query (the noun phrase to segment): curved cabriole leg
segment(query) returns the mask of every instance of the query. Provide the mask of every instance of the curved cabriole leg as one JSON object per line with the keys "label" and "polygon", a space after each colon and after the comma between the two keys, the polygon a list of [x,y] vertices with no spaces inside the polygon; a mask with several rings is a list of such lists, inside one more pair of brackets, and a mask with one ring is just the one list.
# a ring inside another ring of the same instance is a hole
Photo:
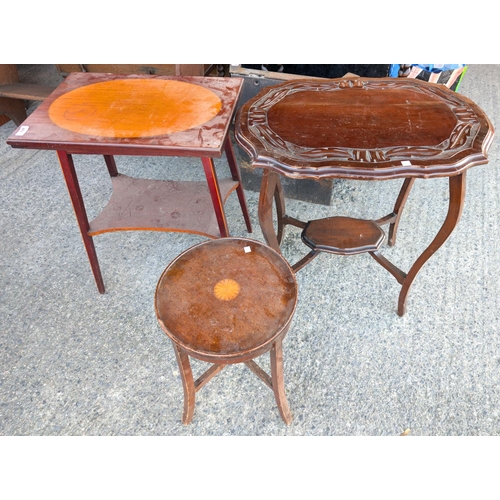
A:
{"label": "curved cabriole leg", "polygon": [[399,297],[398,308],[398,315],[403,316],[406,310],[406,300],[408,292],[415,278],[423,266],[427,261],[441,246],[447,239],[457,225],[461,215],[465,198],[466,176],[465,172],[449,178],[449,206],[446,218],[441,228],[434,239],[415,262],[407,274],[402,285]]}
{"label": "curved cabriole leg", "polygon": [[270,352],[271,366],[271,372],[272,384],[275,397],[280,414],[284,422],[288,425],[292,422],[292,417],[285,394],[283,370],[283,361],[282,340],[278,340],[274,343]]}
{"label": "curved cabriole leg", "polygon": [[259,198],[258,215],[261,229],[266,242],[269,246],[281,254],[278,238],[273,226],[273,201],[275,198],[279,178],[278,174],[267,169],[265,169],[263,173]]}
{"label": "curved cabriole leg", "polygon": [[195,391],[196,393],[192,371],[188,355],[173,342],[173,345],[180,371],[184,392],[184,408],[182,420],[183,424],[186,425],[190,423],[194,415],[195,401]]}
{"label": "curved cabriole leg", "polygon": [[396,217],[395,221],[390,224],[388,238],[388,245],[392,247],[395,244],[397,231],[402,212],[411,190],[415,180],[413,177],[405,179],[394,207],[393,213]]}

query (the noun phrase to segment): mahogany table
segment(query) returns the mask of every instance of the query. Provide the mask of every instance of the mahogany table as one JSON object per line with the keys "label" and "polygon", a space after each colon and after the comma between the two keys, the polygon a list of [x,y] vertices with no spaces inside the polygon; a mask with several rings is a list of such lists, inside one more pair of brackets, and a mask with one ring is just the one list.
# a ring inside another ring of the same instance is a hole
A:
{"label": "mahogany table", "polygon": [[[11,147],[56,150],[99,292],[104,293],[104,285],[92,237],[105,232],[124,230],[154,230],[196,233],[212,238],[230,236],[224,210],[224,204],[231,191],[236,190],[248,231],[252,230],[241,180],[228,132],[242,86],[242,79],[207,77],[176,77],[141,75],[119,75],[107,73],[73,73],[17,128],[7,141]],[[207,182],[154,180],[134,178],[118,173],[114,155],[163,156],[200,156]],[[112,181],[113,192],[108,204],[93,221],[88,220],[73,160],[73,154],[103,155]],[[213,159],[221,157],[225,151],[232,178],[218,180]]]}
{"label": "mahogany table", "polygon": [[[335,254],[349,255],[367,252],[397,279],[402,287],[399,295],[398,313],[401,317],[405,313],[407,295],[411,285],[422,267],[434,252],[444,243],[458,223],[465,199],[466,171],[470,167],[487,163],[487,153],[494,137],[494,128],[485,113],[471,100],[440,85],[412,79],[341,78],[326,81],[297,80],[266,88],[240,108],[236,120],[235,138],[252,158],[253,167],[264,168],[259,203],[259,220],[266,242],[279,252],[285,226],[289,224],[302,228],[302,241],[311,249],[307,255],[292,266],[296,272],[322,251]],[[391,213],[377,220],[363,220],[346,217],[335,217],[305,222],[287,215],[279,175],[300,179],[324,179],[339,178],[371,181],[404,178],[401,190]],[[407,273],[399,269],[378,251],[386,235],[380,226],[389,224],[388,245],[394,245],[403,208],[415,179],[430,179],[439,177],[449,177],[449,208],[444,223],[431,243],[416,260]],[[273,224],[273,198],[276,206],[277,229]]]}
{"label": "mahogany table", "polygon": [[[282,342],[289,328],[297,303],[297,285],[295,275],[286,261],[280,254],[264,244],[253,240],[241,238],[224,238],[201,243],[190,248],[173,260],[164,271],[158,283],[155,298],[155,309],[160,326],[172,341],[180,370],[184,391],[184,404],[183,423],[188,424],[193,418],[195,402],[195,393],[228,364],[244,362],[274,393],[280,414],[287,425],[292,419],[284,388]],[[194,381],[189,356],[214,364]],[[271,377],[255,362],[255,358],[270,351]]]}

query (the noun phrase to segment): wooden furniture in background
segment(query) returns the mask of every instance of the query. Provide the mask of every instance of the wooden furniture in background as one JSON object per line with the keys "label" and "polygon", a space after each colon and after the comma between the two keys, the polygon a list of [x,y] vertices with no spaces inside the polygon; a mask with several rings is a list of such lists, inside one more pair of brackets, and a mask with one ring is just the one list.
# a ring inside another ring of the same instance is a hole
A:
{"label": "wooden furniture in background", "polygon": [[16,64],[0,64],[0,125],[7,122],[10,118],[18,127],[27,117],[25,101],[43,101],[55,88],[51,86],[25,83],[20,83]]}
{"label": "wooden furniture in background", "polygon": [[155,64],[151,65],[141,64],[56,64],[57,69],[61,76],[65,77],[74,72],[108,73],[121,74],[145,74],[161,76],[206,76],[215,70],[213,65],[199,64]]}
{"label": "wooden furniture in background", "polygon": [[[229,138],[228,131],[242,83],[241,79],[232,79],[213,77],[177,77],[142,75],[122,75],[91,73],[72,73],[58,87],[8,138],[7,143],[14,147],[56,151],[58,156],[97,286],[100,293],[104,293],[104,285],[92,237],[106,232],[125,230],[152,230],[196,233],[213,238],[230,236],[224,210],[224,202],[232,191],[236,190],[248,231],[252,230],[239,171]],[[155,156],[191,156],[200,158],[205,172],[206,182],[137,179],[118,173],[114,155]],[[94,220],[89,223],[72,156],[77,154],[103,155],[112,181],[113,193],[107,206]],[[218,180],[213,159],[221,157],[225,151],[232,178]]]}
{"label": "wooden furniture in background", "polygon": [[[292,418],[285,394],[283,368],[282,342],[289,328],[297,303],[297,283],[290,267],[281,255],[262,243],[250,239],[234,238],[224,238],[202,243],[192,247],[177,257],[164,271],[158,283],[155,298],[155,308],[157,317],[162,329],[172,341],[179,367],[184,389],[184,409],[182,421],[186,425],[192,420],[195,406],[195,393],[227,365],[244,362],[265,384],[273,390],[281,417],[288,426]],[[214,364],[195,381],[188,356]],[[255,362],[255,358],[270,351],[271,377]]]}
{"label": "wooden furniture in background", "polygon": [[[398,304],[398,314],[403,315],[406,308],[406,298],[410,287],[423,265],[449,237],[459,220],[465,197],[465,178],[467,168],[487,163],[487,154],[494,136],[494,128],[482,109],[469,99],[441,85],[408,78],[400,79],[343,78],[326,81],[297,80],[266,88],[239,110],[236,120],[235,137],[252,159],[253,166],[264,169],[259,200],[259,220],[265,239],[271,247],[279,251],[284,229],[287,224],[303,228],[302,238],[312,251],[292,267],[298,271],[321,251],[344,255],[367,252],[402,284]],[[375,221],[341,217],[305,222],[287,215],[279,175],[299,179],[330,179],[337,178],[365,180],[405,179],[392,213]],[[406,274],[379,253],[381,226],[389,224],[388,244],[394,245],[398,226],[405,203],[415,179],[429,179],[438,177],[449,177],[449,208],[445,221],[435,238],[417,259]],[[276,205],[278,224],[276,231],[273,224],[273,200]]]}

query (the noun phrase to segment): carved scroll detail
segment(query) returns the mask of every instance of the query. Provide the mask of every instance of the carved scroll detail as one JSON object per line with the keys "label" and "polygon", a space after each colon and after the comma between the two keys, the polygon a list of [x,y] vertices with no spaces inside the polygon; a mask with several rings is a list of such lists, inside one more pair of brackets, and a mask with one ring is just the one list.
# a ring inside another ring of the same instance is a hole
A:
{"label": "carved scroll detail", "polygon": [[[250,133],[268,150],[272,148],[273,152],[295,161],[304,161],[312,163],[324,162],[330,160],[350,162],[358,162],[377,163],[423,157],[430,160],[438,157],[442,159],[451,157],[459,150],[471,146],[480,128],[479,120],[473,108],[447,89],[433,86],[419,85],[413,80],[409,83],[401,84],[401,81],[368,81],[357,78],[324,82],[320,81],[292,82],[269,90],[266,94],[251,105],[248,112],[248,125]],[[330,92],[342,92],[354,87],[360,87],[369,90],[375,89],[404,88],[427,95],[446,104],[456,117],[457,123],[449,138],[435,146],[393,146],[376,150],[360,149],[355,150],[341,147],[310,148],[291,143],[282,139],[270,128],[267,117],[268,110],[289,95],[299,92],[309,91]]]}

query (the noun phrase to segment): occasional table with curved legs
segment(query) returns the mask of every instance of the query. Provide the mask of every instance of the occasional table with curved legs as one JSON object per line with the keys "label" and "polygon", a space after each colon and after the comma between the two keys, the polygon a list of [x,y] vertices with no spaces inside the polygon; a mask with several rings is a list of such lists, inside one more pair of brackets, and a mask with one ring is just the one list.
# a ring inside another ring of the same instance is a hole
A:
{"label": "occasional table with curved legs", "polygon": [[[458,223],[465,199],[466,171],[470,167],[487,163],[487,153],[494,137],[494,128],[482,109],[469,99],[440,85],[412,79],[341,78],[326,81],[296,80],[267,88],[246,103],[237,113],[235,134],[236,140],[251,155],[253,167],[264,168],[259,201],[259,220],[266,242],[279,252],[284,228],[288,224],[303,228],[302,240],[311,251],[292,266],[296,272],[321,252],[350,255],[367,252],[402,284],[398,304],[398,315],[405,314],[408,291],[421,268],[446,240]],[[287,215],[279,175],[300,179],[340,178],[372,181],[403,178],[403,184],[391,213],[377,220],[363,220],[346,217],[333,217],[305,222]],[[416,260],[408,272],[402,271],[381,254],[379,250],[385,236],[382,226],[389,225],[387,243],[394,246],[398,226],[406,200],[416,179],[430,179],[439,177],[449,177],[449,208],[444,223],[431,243]],[[277,229],[273,225],[273,203],[276,207]]]}
{"label": "occasional table with curved legs", "polygon": [[[242,79],[233,79],[213,77],[176,77],[141,75],[120,75],[108,73],[72,73],[57,88],[8,138],[7,143],[14,147],[56,151],[68,189],[90,263],[99,292],[104,293],[104,284],[92,237],[109,231],[138,230],[179,231],[199,234],[213,238],[230,236],[223,205],[231,192],[236,191],[248,232],[252,231],[240,174],[228,133],[243,83]],[[206,181],[184,181],[154,180],[131,177],[119,173],[115,161],[115,155],[152,156],[188,156],[201,158]],[[74,154],[103,155],[112,183],[113,193],[105,209],[92,222],[88,219],[73,159]],[[221,158],[225,152],[231,176],[225,179],[218,180],[213,158]]]}

